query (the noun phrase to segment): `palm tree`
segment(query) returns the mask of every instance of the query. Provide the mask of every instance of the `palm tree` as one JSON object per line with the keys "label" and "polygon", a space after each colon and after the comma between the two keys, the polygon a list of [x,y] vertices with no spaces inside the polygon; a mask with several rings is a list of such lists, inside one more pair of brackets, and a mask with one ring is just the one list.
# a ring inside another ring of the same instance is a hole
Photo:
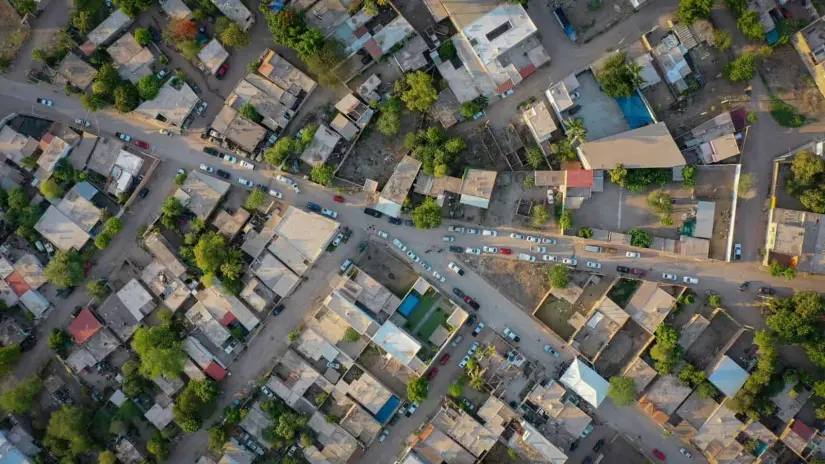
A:
{"label": "palm tree", "polygon": [[562,121],[569,140],[574,141],[582,141],[586,140],[587,130],[584,124],[583,118],[571,118]]}
{"label": "palm tree", "polygon": [[485,357],[491,357],[496,353],[496,349],[494,345],[490,344],[486,345],[483,351]]}
{"label": "palm tree", "polygon": [[479,368],[469,373],[469,385],[473,388],[480,391],[484,388],[486,384],[482,376],[482,372]]}

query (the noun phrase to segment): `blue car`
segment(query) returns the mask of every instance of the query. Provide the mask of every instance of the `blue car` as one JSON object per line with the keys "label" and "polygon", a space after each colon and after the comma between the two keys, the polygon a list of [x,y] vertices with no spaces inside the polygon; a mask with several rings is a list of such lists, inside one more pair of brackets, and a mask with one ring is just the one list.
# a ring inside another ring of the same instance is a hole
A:
{"label": "blue car", "polygon": [[322,209],[319,205],[316,204],[311,202],[307,202],[306,204],[306,208],[311,211],[320,213]]}

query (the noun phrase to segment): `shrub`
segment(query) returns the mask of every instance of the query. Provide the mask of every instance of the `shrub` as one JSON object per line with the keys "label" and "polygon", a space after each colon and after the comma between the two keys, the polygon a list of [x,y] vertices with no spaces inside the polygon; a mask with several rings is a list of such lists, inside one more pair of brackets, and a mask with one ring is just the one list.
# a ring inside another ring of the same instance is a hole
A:
{"label": "shrub", "polygon": [[732,46],[733,42],[732,35],[727,30],[721,29],[715,29],[713,33],[714,43],[715,47],[722,51],[726,51]]}
{"label": "shrub", "polygon": [[724,74],[727,79],[732,82],[746,82],[751,80],[755,75],[755,58],[752,54],[746,53],[736,59],[728,63],[725,67]]}
{"label": "shrub", "polygon": [[590,228],[580,228],[577,234],[579,236],[577,237],[586,238],[584,239],[592,238],[593,234],[593,230]]}

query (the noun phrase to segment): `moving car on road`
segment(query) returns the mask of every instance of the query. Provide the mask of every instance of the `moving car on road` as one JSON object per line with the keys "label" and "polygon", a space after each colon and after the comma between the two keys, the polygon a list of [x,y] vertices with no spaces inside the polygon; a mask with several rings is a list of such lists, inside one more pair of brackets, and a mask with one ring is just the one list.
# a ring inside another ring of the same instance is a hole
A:
{"label": "moving car on road", "polygon": [[37,102],[43,105],[48,107],[52,107],[53,105],[53,101],[51,100],[40,98],[36,98]]}
{"label": "moving car on road", "polygon": [[680,448],[679,451],[682,455],[690,459],[691,457],[692,459],[692,453],[685,448]]}
{"label": "moving car on road", "polygon": [[560,356],[558,352],[549,345],[545,345],[544,348],[545,351],[549,353],[555,357],[559,357]]}
{"label": "moving car on road", "polygon": [[216,170],[214,168],[208,165],[204,164],[200,164],[200,169],[208,173],[212,173]]}
{"label": "moving car on road", "polygon": [[653,452],[654,456],[663,461],[665,461],[666,460],[666,456],[660,450],[656,449],[654,449]]}
{"label": "moving car on road", "polygon": [[116,135],[119,139],[124,141],[127,142],[131,141],[132,137],[129,135],[124,133],[118,132],[116,132]]}
{"label": "moving car on road", "polygon": [[617,272],[622,273],[627,273],[631,272],[631,269],[627,267],[623,266],[617,266],[616,268]]}
{"label": "moving car on road", "polygon": [[340,203],[344,203],[344,198],[341,196],[337,195],[333,197],[333,200]]}
{"label": "moving car on road", "polygon": [[626,257],[633,258],[639,258],[641,257],[640,253],[636,252],[635,252],[630,251],[626,252]]}
{"label": "moving car on road", "polygon": [[698,278],[685,276],[682,281],[686,284],[694,284],[692,285],[698,284],[699,281]]}
{"label": "moving car on road", "polygon": [[83,127],[89,127],[92,125],[91,124],[88,120],[80,119],[75,119],[75,124],[77,124]]}
{"label": "moving car on road", "polygon": [[376,218],[381,218],[383,214],[381,212],[374,209],[368,208],[364,208],[364,213],[368,215],[372,216]]}
{"label": "moving car on road", "polygon": [[326,208],[321,209],[321,214],[327,216],[331,218],[337,218],[338,214],[337,212]]}
{"label": "moving car on road", "polygon": [[135,143],[136,146],[143,149],[149,149],[149,144],[145,142],[140,140],[136,140]]}

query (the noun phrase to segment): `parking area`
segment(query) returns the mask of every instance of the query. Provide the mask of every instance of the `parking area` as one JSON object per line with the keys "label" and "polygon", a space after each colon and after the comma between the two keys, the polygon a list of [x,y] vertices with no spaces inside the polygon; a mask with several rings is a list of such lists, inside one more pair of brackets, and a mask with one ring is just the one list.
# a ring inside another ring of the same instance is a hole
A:
{"label": "parking area", "polygon": [[741,326],[736,322],[723,310],[718,310],[710,321],[710,323],[696,340],[690,347],[685,354],[685,359],[700,369],[706,369],[719,353],[722,348],[727,344],[740,328]]}
{"label": "parking area", "polygon": [[583,119],[587,132],[587,140],[596,140],[630,130],[631,128],[616,100],[606,95],[601,89],[595,75],[590,71],[586,71],[575,76],[580,84],[576,91],[580,94],[575,102],[582,107],[575,116]]}

